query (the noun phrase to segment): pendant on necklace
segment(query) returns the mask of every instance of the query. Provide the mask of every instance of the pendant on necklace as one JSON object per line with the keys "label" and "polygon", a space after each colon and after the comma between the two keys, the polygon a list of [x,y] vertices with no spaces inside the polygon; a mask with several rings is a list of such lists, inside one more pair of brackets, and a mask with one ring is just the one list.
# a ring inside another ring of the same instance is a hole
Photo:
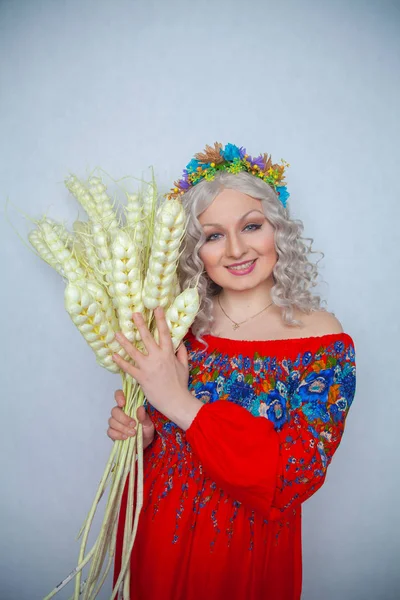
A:
{"label": "pendant on necklace", "polygon": [[239,328],[239,324],[238,323],[234,323],[233,326],[233,330],[237,330]]}

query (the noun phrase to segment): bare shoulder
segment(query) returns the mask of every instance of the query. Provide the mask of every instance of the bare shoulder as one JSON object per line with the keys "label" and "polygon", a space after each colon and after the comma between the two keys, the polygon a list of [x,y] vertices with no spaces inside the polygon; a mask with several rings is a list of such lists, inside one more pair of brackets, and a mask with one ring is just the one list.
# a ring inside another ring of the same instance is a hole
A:
{"label": "bare shoulder", "polygon": [[339,320],[335,316],[334,314],[324,310],[317,310],[319,311],[314,311],[309,314],[299,313],[297,317],[303,322],[304,330],[309,336],[319,336],[338,333],[343,333],[343,328]]}

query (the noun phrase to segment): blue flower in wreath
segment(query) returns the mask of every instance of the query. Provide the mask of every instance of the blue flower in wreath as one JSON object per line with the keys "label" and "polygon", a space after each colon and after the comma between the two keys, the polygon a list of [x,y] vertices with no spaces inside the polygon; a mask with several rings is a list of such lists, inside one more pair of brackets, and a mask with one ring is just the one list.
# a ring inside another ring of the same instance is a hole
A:
{"label": "blue flower in wreath", "polygon": [[273,422],[276,429],[280,428],[287,422],[288,418],[287,412],[286,401],[275,389],[268,394],[268,401],[269,405],[267,411],[268,419]]}
{"label": "blue flower in wreath", "polygon": [[287,191],[287,187],[285,186],[278,186],[277,185],[276,190],[279,195],[279,199],[284,207],[286,207],[287,201],[290,196],[289,192]]}
{"label": "blue flower in wreath", "polygon": [[191,173],[196,172],[197,168],[199,165],[200,164],[198,160],[194,159],[193,159],[187,164],[186,169],[188,173]]}
{"label": "blue flower in wreath", "polygon": [[212,403],[219,399],[219,395],[216,382],[208,382],[206,383],[202,383],[198,386],[195,387],[195,391],[196,397],[205,403]]}
{"label": "blue flower in wreath", "polygon": [[223,150],[221,148],[220,153],[226,161],[232,161],[236,158],[240,159],[241,157],[241,152],[239,148],[235,145],[230,143],[228,143]]}
{"label": "blue flower in wreath", "polygon": [[313,372],[308,375],[299,387],[297,391],[304,403],[305,402],[314,402],[316,401],[325,403],[327,401],[329,389],[333,381],[333,377],[334,373],[333,369],[327,369],[317,372]]}

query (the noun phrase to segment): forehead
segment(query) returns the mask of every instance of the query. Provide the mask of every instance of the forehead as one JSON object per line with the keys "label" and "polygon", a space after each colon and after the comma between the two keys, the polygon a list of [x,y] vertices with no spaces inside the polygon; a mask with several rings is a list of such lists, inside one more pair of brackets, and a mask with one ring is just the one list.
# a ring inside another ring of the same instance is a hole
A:
{"label": "forehead", "polygon": [[237,190],[229,189],[224,189],[204,211],[199,215],[198,219],[201,224],[216,222],[221,223],[227,223],[240,219],[243,215],[252,210],[257,210],[263,212],[261,201]]}

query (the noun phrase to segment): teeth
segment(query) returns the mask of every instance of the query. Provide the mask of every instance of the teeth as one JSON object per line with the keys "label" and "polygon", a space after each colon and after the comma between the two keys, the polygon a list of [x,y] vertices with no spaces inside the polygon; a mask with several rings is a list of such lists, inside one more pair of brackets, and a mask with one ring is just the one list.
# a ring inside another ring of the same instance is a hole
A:
{"label": "teeth", "polygon": [[241,265],[228,267],[229,269],[241,271],[246,269],[250,267],[253,264],[254,260],[250,261]]}

